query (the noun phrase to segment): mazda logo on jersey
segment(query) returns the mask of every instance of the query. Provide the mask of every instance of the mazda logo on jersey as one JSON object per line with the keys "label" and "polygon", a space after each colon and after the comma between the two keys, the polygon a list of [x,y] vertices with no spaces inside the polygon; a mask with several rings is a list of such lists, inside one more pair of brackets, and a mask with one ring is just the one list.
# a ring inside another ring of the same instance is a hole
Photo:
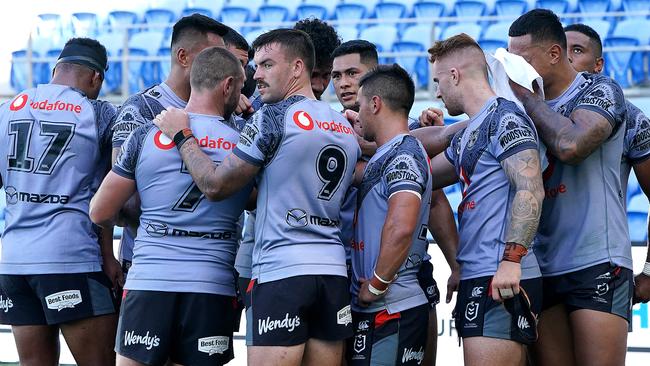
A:
{"label": "mazda logo on jersey", "polygon": [[314,127],[314,122],[310,115],[307,112],[303,111],[296,111],[293,116],[293,120],[296,124],[299,127],[305,130],[312,130]]}
{"label": "mazda logo on jersey", "polygon": [[167,224],[158,222],[151,221],[147,223],[146,224],[145,229],[148,235],[158,238],[163,237],[167,235],[168,228]]}
{"label": "mazda logo on jersey", "polygon": [[154,136],[154,142],[156,146],[157,147],[162,150],[169,150],[176,146],[175,145],[173,141],[161,132],[163,131],[158,131]]}
{"label": "mazda logo on jersey", "polygon": [[18,201],[18,193],[14,186],[7,186],[5,189],[6,198],[6,202],[9,204],[16,204]]}
{"label": "mazda logo on jersey", "polygon": [[23,108],[27,103],[28,97],[25,93],[21,95],[17,96],[12,102],[9,107],[11,111],[17,111]]}
{"label": "mazda logo on jersey", "polygon": [[308,217],[306,211],[298,208],[294,208],[289,210],[286,215],[286,222],[289,226],[297,228],[303,227],[307,226],[308,222]]}

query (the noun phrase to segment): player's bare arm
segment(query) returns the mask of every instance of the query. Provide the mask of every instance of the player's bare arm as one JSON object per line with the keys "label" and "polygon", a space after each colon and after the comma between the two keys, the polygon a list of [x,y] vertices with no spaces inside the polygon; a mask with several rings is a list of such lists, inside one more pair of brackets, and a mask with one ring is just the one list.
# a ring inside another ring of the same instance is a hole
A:
{"label": "player's bare arm", "polygon": [[[458,182],[458,178],[459,179],[454,167],[444,155],[445,154],[440,153],[431,159],[431,165],[433,180],[433,190],[440,189]],[[419,129],[421,130],[425,128]]]}
{"label": "player's bare arm", "polygon": [[[139,224],[139,218],[141,213],[140,208],[140,201],[139,197],[136,192],[124,205],[124,206],[120,212],[116,224],[124,227],[129,226],[136,231]],[[111,165],[114,165],[116,163],[118,155],[121,149],[117,147],[112,148],[111,161]]]}
{"label": "player's bare arm", "polygon": [[[418,219],[421,201],[421,197],[412,192],[402,191],[393,194],[388,201],[388,209],[381,236],[381,240],[380,251],[375,268],[375,277],[378,277],[385,281],[392,281],[408,255],[414,231],[415,231]],[[359,293],[360,306],[366,305],[382,297],[371,293],[369,289],[371,282],[378,279],[374,278],[371,280],[362,281]]]}
{"label": "player's bare arm", "polygon": [[539,93],[532,93],[528,90],[510,81],[513,92],[523,104],[527,113],[533,121],[541,137],[551,154],[566,164],[577,165],[585,159],[603,143],[611,135],[613,128],[609,121],[598,113],[584,109],[576,109],[568,119],[559,113],[552,110],[545,102]]}
{"label": "player's bare arm", "polygon": [[528,149],[517,153],[503,160],[501,164],[508,179],[515,192],[511,208],[510,219],[506,231],[506,247],[504,255],[492,282],[492,295],[495,301],[501,301],[509,297],[510,288],[515,295],[519,292],[519,282],[521,275],[520,261],[533,239],[538,228],[544,194],[539,155],[538,150]]}
{"label": "player's bare arm", "polygon": [[[237,192],[247,184],[257,175],[259,168],[243,160],[232,154],[228,155],[221,164],[217,165],[202,151],[195,138],[188,138],[179,149],[183,160],[197,186],[209,200],[216,201],[224,199]],[[179,109],[171,108],[156,117],[154,122],[165,135],[173,139],[176,134],[185,129],[189,129],[189,118],[186,112]]]}
{"label": "player's bare arm", "polygon": [[434,190],[432,193],[430,213],[428,223],[428,227],[431,232],[433,237],[444,256],[451,270],[451,274],[448,280],[447,285],[446,302],[449,304],[452,298],[453,292],[457,291],[460,279],[459,266],[456,260],[456,256],[459,238],[457,229],[452,210],[450,204],[442,190]]}
{"label": "player's bare arm", "polygon": [[124,274],[121,265],[114,255],[113,248],[113,226],[109,229],[105,228],[100,228],[99,239],[100,249],[102,257],[102,269],[107,276],[111,281],[113,288],[119,287],[123,287],[124,283]]}
{"label": "player's bare arm", "polygon": [[111,171],[107,175],[96,193],[93,197],[90,203],[90,217],[93,222],[101,227],[105,228],[114,226],[115,222],[120,211],[125,203],[136,191],[136,185],[134,180],[125,178]]}
{"label": "player's bare arm", "polygon": [[[648,248],[646,260],[646,264],[643,272],[635,276],[634,287],[634,302],[646,302],[650,301],[650,265],[647,264],[650,263],[650,240],[646,244]],[[634,172],[636,176],[640,186],[646,197],[650,197],[650,159],[646,159],[645,161],[633,165]],[[650,220],[648,226],[648,230],[650,230]]]}
{"label": "player's bare arm", "polygon": [[468,121],[462,121],[446,126],[434,126],[424,127],[411,131],[410,134],[418,139],[424,147],[427,153],[431,158],[443,152],[449,145],[454,135],[459,131],[466,127]]}

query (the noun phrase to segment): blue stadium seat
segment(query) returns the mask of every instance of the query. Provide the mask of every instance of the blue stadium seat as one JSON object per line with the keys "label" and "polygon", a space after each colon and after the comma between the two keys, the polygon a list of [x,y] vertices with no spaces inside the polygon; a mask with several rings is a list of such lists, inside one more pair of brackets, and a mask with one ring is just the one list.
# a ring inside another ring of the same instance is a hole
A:
{"label": "blue stadium seat", "polygon": [[[395,62],[401,66],[412,76],[416,88],[424,87],[425,89],[428,84],[428,65],[426,56],[404,56],[400,55],[395,57]],[[426,50],[420,43],[412,42],[394,42],[392,51],[400,54],[404,53],[425,52]]]}
{"label": "blue stadium seat", "polygon": [[40,83],[48,83],[51,79],[53,70],[56,65],[57,59],[63,49],[51,49],[46,52],[44,57],[51,59],[43,63],[41,73]]}
{"label": "blue stadium seat", "polygon": [[[610,0],[579,0],[579,12],[587,14],[590,13],[603,13],[608,11],[610,4]],[[581,19],[586,19],[593,18],[600,19],[605,18],[602,16],[586,16]]]}
{"label": "blue stadium seat", "polygon": [[629,200],[634,196],[638,194],[643,194],[640,187],[638,180],[635,173],[633,171],[629,176],[627,186],[627,193],[626,202],[629,203]]}
{"label": "blue stadium seat", "polygon": [[310,4],[303,4],[297,7],[295,14],[297,20],[313,17],[317,19],[328,19],[328,11],[326,7],[320,5]]}
{"label": "blue stadium seat", "polygon": [[153,25],[170,25],[175,22],[177,16],[172,10],[168,9],[148,9],[144,15],[144,22],[148,25],[152,26],[150,29],[156,29],[161,30],[164,28],[157,26],[153,28]]}
{"label": "blue stadium seat", "polygon": [[494,54],[495,51],[499,48],[506,48],[507,50],[507,42],[500,40],[487,39],[483,39],[478,42],[480,46],[486,54],[487,53]]}
{"label": "blue stadium seat", "polygon": [[92,38],[96,37],[98,30],[98,19],[97,14],[93,13],[85,12],[78,12],[71,15],[72,28],[74,36],[79,37],[88,37]]}
{"label": "blue stadium seat", "polygon": [[209,8],[195,7],[189,7],[182,10],[181,15],[182,17],[191,15],[197,13],[212,18],[214,14],[213,13]]}
{"label": "blue stadium seat", "polygon": [[[148,56],[148,52],[144,49],[134,48],[129,47],[128,52],[129,58],[130,58],[127,64],[128,72],[128,91],[129,95],[133,94],[137,92],[143,88],[142,77],[147,68],[142,66],[145,66],[145,61],[136,59],[139,58]],[[124,52],[123,50],[120,50],[118,56],[122,56]],[[120,67],[124,67],[123,65]]]}
{"label": "blue stadium seat", "polygon": [[357,4],[342,4],[337,5],[334,11],[334,16],[337,20],[342,21],[350,21],[342,25],[349,26],[354,26],[354,22],[359,20],[365,18],[366,14],[366,9],[363,5]]}
{"label": "blue stadium seat", "polygon": [[480,37],[482,28],[479,24],[475,23],[460,23],[449,26],[443,32],[441,39],[445,39],[460,33],[465,33],[472,37],[473,39],[478,40]]}
{"label": "blue stadium seat", "polygon": [[155,83],[159,83],[167,79],[169,75],[171,68],[171,63],[169,59],[171,52],[171,48],[167,46],[163,46],[165,47],[161,47],[157,53],[158,56],[162,57],[162,59],[158,61],[153,61],[153,72],[155,76],[158,81]]}
{"label": "blue stadium seat", "polygon": [[223,23],[229,26],[240,33],[242,33],[243,28],[242,24],[250,20],[251,16],[251,12],[248,8],[244,7],[238,7],[224,6],[221,11],[219,20]]}
{"label": "blue stadium seat", "polygon": [[598,33],[602,40],[608,37],[610,33],[611,27],[611,23],[608,21],[600,19],[589,19],[584,22],[584,23],[592,28]]}
{"label": "blue stadium seat", "polygon": [[336,27],[337,34],[338,34],[342,41],[343,42],[358,39],[359,32],[357,28],[354,26],[349,26],[345,25],[347,26],[340,26]]}
{"label": "blue stadium seat", "polygon": [[[406,42],[413,42],[420,43],[424,49],[429,49],[433,44],[434,39],[431,38],[432,24],[417,24],[406,29],[401,37],[401,41]],[[434,33],[437,37],[438,32]],[[438,29],[435,30],[438,31]]]}
{"label": "blue stadium seat", "polygon": [[368,17],[372,13],[378,3],[382,2],[382,0],[342,0],[341,3],[348,4],[354,4],[363,6],[365,9],[365,13]]}
{"label": "blue stadium seat", "polygon": [[132,48],[142,49],[146,51],[148,55],[156,55],[159,49],[163,46],[162,42],[165,37],[164,32],[157,30],[152,30],[148,31],[144,31],[133,35],[129,42],[129,47]]}
{"label": "blue stadium seat", "polygon": [[627,210],[628,224],[630,233],[630,237],[633,242],[645,241],[647,238],[647,228],[648,208],[649,206],[647,198],[643,194],[639,194],[632,197],[628,205]]}
{"label": "blue stadium seat", "polygon": [[175,15],[175,17],[179,17],[183,9],[187,6],[186,1],[172,0],[149,0],[149,7],[147,8],[154,9],[166,9],[172,11]]}
{"label": "blue stadium seat", "polygon": [[497,40],[502,41],[508,43],[508,33],[511,22],[500,22],[498,23],[492,24],[486,27],[485,31],[484,31],[481,39]]}
{"label": "blue stadium seat", "polygon": [[454,14],[459,17],[475,17],[484,15],[486,8],[486,4],[481,1],[470,1],[460,0],[455,3],[454,8]]}
{"label": "blue stadium seat", "polygon": [[230,0],[227,7],[241,7],[245,8],[249,10],[251,15],[251,20],[256,18],[258,9],[264,4],[264,0]]}
{"label": "blue stadium seat", "polygon": [[[637,39],[639,41],[639,45],[644,46],[650,44],[650,27],[648,27],[647,19],[637,18],[630,18],[618,22],[611,35],[614,37],[624,37]],[[632,56],[630,63],[632,74],[632,79],[635,84],[643,83],[647,78],[645,71],[645,61],[644,59],[648,52],[635,52]]]}
{"label": "blue stadium seat", "polygon": [[392,48],[394,42],[398,40],[397,33],[397,29],[392,25],[375,25],[367,28],[361,31],[359,38],[366,40],[373,43],[378,46],[378,52],[380,46],[382,51],[389,52]]}
{"label": "blue stadium seat", "polygon": [[213,15],[213,16],[217,17],[223,7],[223,6],[227,4],[227,0],[188,0],[186,4],[187,7],[196,8],[200,8],[209,9]]}
{"label": "blue stadium seat", "polygon": [[[623,10],[627,12],[646,12],[650,10],[650,0],[623,0],[622,4],[623,6]],[[647,18],[647,15],[630,15],[625,18]]]}
{"label": "blue stadium seat", "polygon": [[[631,51],[619,51],[615,52],[606,52],[604,56],[605,58],[605,71],[618,82],[622,88],[626,88],[630,87],[630,77],[629,73],[630,69],[630,64],[634,53]],[[604,42],[604,47],[623,47],[638,46],[639,42],[637,39],[625,37],[607,37]]]}
{"label": "blue stadium seat", "polygon": [[111,11],[108,16],[108,22],[110,27],[112,31],[116,31],[120,32],[129,27],[129,34],[133,34],[137,32],[137,28],[131,27],[138,23],[138,16],[135,12],[120,10]]}
{"label": "blue stadium seat", "polygon": [[[289,19],[293,19],[299,6],[303,5],[303,0],[266,0],[265,5],[281,6],[286,8],[289,13]],[[326,18],[320,18],[324,20]],[[302,18],[298,18],[298,20],[300,19]]]}
{"label": "blue stadium seat", "polygon": [[548,9],[552,11],[556,14],[560,14],[567,13],[569,9],[569,4],[567,0],[538,0],[536,3],[536,8],[541,8]]}
{"label": "blue stadium seat", "polygon": [[269,29],[258,28],[250,31],[245,34],[245,38],[249,44],[250,46],[256,38],[262,34],[268,31]]}
{"label": "blue stadium seat", "polygon": [[[283,6],[273,5],[262,5],[258,10],[258,17],[260,22],[265,23],[280,23],[288,20],[290,15],[289,9]],[[277,28],[279,25],[273,26],[268,26]]]}
{"label": "blue stadium seat", "polygon": [[329,16],[334,16],[336,6],[341,2],[337,0],[332,1],[314,0],[304,0],[302,5],[316,5],[325,7]]}
{"label": "blue stadium seat", "polygon": [[[408,16],[407,13],[407,9],[405,5],[400,3],[392,2],[382,2],[377,4],[374,10],[374,14],[377,19],[383,19],[382,24],[390,24],[388,20],[395,19],[400,19]],[[398,33],[401,34],[407,25],[408,24],[403,23],[399,23],[395,25],[398,29]]]}
{"label": "blue stadium seat", "polygon": [[111,58],[115,58],[120,55],[120,51],[124,46],[124,34],[119,32],[105,32],[98,35],[97,40],[104,45],[107,50],[107,54],[109,58],[109,69],[105,74],[104,85],[103,83],[102,91],[109,93],[114,93],[120,90],[122,77],[121,72],[121,62],[115,59],[111,60]]}
{"label": "blue stadium seat", "polygon": [[423,19],[416,24],[423,24],[430,25],[435,22],[436,25],[441,28],[448,24],[445,22],[437,22],[437,19],[445,15],[446,8],[444,3],[437,1],[430,1],[426,0],[424,1],[415,3],[413,6],[413,16],[417,19]]}
{"label": "blue stadium seat", "polygon": [[43,37],[50,37],[59,38],[62,36],[63,26],[60,14],[47,13],[37,15],[38,21],[36,27],[36,34]]}
{"label": "blue stadium seat", "polygon": [[[29,87],[28,82],[28,77],[30,68],[27,62],[27,50],[20,50],[12,52],[12,61],[10,75],[10,84],[14,91],[19,92]],[[40,65],[33,63],[32,66],[32,72],[33,78],[37,78],[40,71]],[[35,58],[39,56],[38,54],[33,52],[31,57]]]}
{"label": "blue stadium seat", "polygon": [[526,12],[528,5],[527,1],[517,0],[498,0],[495,4],[495,11],[497,15],[503,15],[501,16],[509,15],[517,17]]}

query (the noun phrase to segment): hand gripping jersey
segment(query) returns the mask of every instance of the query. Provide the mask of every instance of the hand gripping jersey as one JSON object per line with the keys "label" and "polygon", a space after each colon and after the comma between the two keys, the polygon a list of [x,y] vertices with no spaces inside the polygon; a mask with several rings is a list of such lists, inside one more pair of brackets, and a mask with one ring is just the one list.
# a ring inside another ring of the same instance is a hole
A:
{"label": "hand gripping jersey", "polygon": [[[133,131],[139,127],[153,120],[155,116],[164,110],[168,107],[185,108],[186,102],[180,99],[165,83],[161,83],[146,90],[129,97],[122,106],[114,124],[112,143],[113,148],[119,148]],[[132,261],[134,240],[136,233],[129,227],[125,227],[121,239],[119,259]]]}
{"label": "hand gripping jersey", "polygon": [[620,175],[624,141],[626,111],[622,89],[612,80],[604,75],[580,73],[568,89],[556,99],[546,102],[554,110],[567,117],[575,110],[584,109],[597,113],[607,119],[613,129],[608,139],[577,166],[564,164],[549,154],[549,165],[543,173],[546,194],[535,249],[542,272],[546,276],[556,275],[572,272],[598,264],[608,262],[631,269],[632,263]]}
{"label": "hand gripping jersey", "polygon": [[623,192],[623,197],[627,197],[627,185],[632,165],[640,163],[644,161],[650,157],[650,121],[646,115],[638,108],[630,102],[626,100],[626,118],[623,155],[621,162],[621,181]]}
{"label": "hand gripping jersey", "polygon": [[361,153],[351,126],[343,116],[331,109],[327,103],[308,99],[302,96],[292,96],[280,102],[264,105],[245,126],[234,152],[238,157],[261,168],[258,178],[258,192],[252,277],[257,278],[260,283],[301,275],[331,275],[346,276],[345,253],[339,235],[340,209],[346,192],[351,183],[356,162]]}
{"label": "hand gripping jersey", "polygon": [[[493,97],[486,103],[480,113],[470,120],[466,128],[456,133],[449,148],[444,153],[450,163],[454,165],[462,185],[462,199],[458,209],[459,233],[459,244],[457,256],[461,271],[461,280],[495,275],[503,255],[513,199],[516,192],[504,171],[501,162],[516,153],[530,149],[539,150],[537,133],[529,117],[519,109],[515,103],[502,98]],[[539,277],[540,273],[532,246],[521,262],[522,279]]]}
{"label": "hand gripping jersey", "polygon": [[[124,144],[113,171],[126,178],[135,180],[141,200],[141,211],[140,224],[135,241],[133,261],[125,287],[130,290],[141,290],[208,293],[230,296],[235,295],[234,264],[238,236],[237,232],[238,222],[252,189],[251,184],[227,199],[217,202],[208,201],[195,184],[172,141],[164,136],[151,122],[135,130]],[[238,132],[224,123],[222,117],[190,114],[190,125],[203,151],[218,164],[232,151],[239,136]]]}
{"label": "hand gripping jersey", "polygon": [[[362,312],[375,312],[385,309],[391,314],[427,303],[427,299],[417,279],[417,273],[426,254],[428,243],[426,236],[426,227],[429,215],[432,187],[432,181],[428,158],[424,149],[417,139],[409,135],[402,134],[395,137],[379,148],[366,167],[362,181],[357,193],[358,205],[357,220],[355,228],[355,239],[352,252],[352,264],[353,276],[351,290],[354,298],[352,304],[354,310]],[[400,192],[412,192],[419,196],[421,201],[417,224],[411,239],[411,244],[407,258],[398,271],[398,279],[391,284],[386,295],[366,308],[362,308],[357,305],[357,300],[361,278],[369,279],[373,276],[381,245],[381,236],[388,209],[388,201],[392,195]]]}
{"label": "hand gripping jersey", "polygon": [[80,91],[64,85],[45,84],[21,93],[12,101],[0,106],[0,130],[3,140],[0,146],[0,172],[6,195],[6,226],[2,238],[2,258],[0,264],[0,274],[27,274],[76,273],[100,271],[102,262],[96,233],[88,214],[90,201],[110,165],[110,148],[111,124],[116,112],[115,107],[109,103],[89,99]]}

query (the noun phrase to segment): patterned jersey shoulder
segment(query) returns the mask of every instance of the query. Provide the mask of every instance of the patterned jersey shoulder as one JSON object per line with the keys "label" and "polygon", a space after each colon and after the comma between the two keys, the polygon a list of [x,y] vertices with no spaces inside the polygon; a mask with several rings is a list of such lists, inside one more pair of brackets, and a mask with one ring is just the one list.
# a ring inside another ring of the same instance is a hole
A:
{"label": "patterned jersey shoulder", "polygon": [[149,133],[155,126],[151,121],[145,124],[140,126],[133,131],[121,147],[114,166],[112,170],[117,174],[128,179],[135,179],[136,166],[147,137]]}
{"label": "patterned jersey shoulder", "polygon": [[638,108],[630,102],[626,100],[626,107],[627,111],[626,122],[626,128],[624,148],[623,156],[633,164],[635,164],[645,160],[650,156],[650,121],[646,115]]}
{"label": "patterned jersey shoulder", "polygon": [[165,109],[156,97],[160,93],[151,88],[142,92],[135,94],[128,98],[122,106],[115,120],[113,128],[113,135],[112,144],[114,148],[120,147],[125,141],[131,132],[140,126],[152,120],[159,113]]}
{"label": "patterned jersey shoulder", "polygon": [[537,133],[531,120],[525,113],[521,111],[515,103],[505,99],[499,98],[489,121],[489,135],[491,139],[490,149],[494,157],[499,161],[501,161],[514,154],[527,149],[538,149]]}
{"label": "patterned jersey shoulder", "polygon": [[407,135],[396,145],[390,155],[391,155],[382,166],[383,177],[387,190],[388,196],[399,191],[407,190],[422,194],[426,189],[427,184],[429,184],[429,166],[428,159],[423,150],[418,140],[414,137]]}
{"label": "patterned jersey shoulder", "polygon": [[114,123],[117,113],[117,108],[110,102],[98,100],[89,100],[93,106],[98,129],[98,135],[100,142],[100,146],[110,146]]}
{"label": "patterned jersey shoulder", "polygon": [[614,128],[624,127],[626,111],[624,95],[622,89],[614,80],[607,76],[599,74],[582,74],[584,82],[578,86],[580,90],[567,106],[568,115],[577,109],[586,109],[599,114],[608,120]]}

